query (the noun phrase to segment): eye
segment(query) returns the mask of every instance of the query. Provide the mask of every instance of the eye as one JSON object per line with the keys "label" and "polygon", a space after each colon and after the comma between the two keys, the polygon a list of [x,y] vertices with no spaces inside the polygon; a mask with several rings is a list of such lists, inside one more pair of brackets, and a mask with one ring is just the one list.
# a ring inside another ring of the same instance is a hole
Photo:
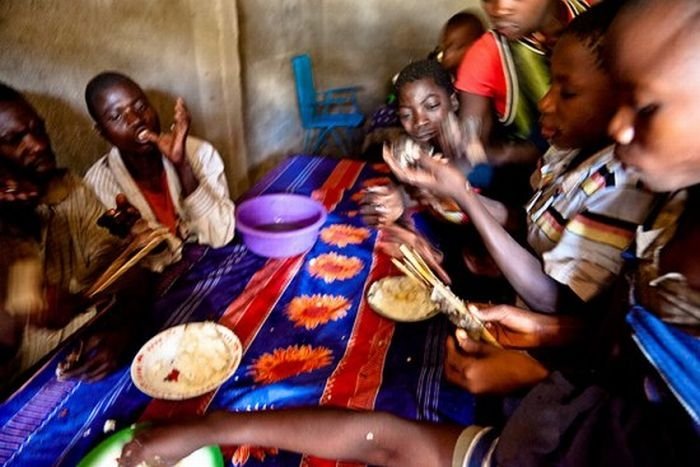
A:
{"label": "eye", "polygon": [[559,93],[560,97],[564,100],[567,100],[572,99],[578,96],[578,93],[570,89],[562,88]]}
{"label": "eye", "polygon": [[428,102],[425,104],[425,108],[431,111],[434,111],[440,108],[441,105],[439,101],[435,101],[437,102]]}
{"label": "eye", "polygon": [[13,145],[17,145],[21,142],[25,135],[25,133],[21,132],[11,133],[4,135],[0,139],[1,144]]}
{"label": "eye", "polygon": [[146,105],[144,101],[140,100],[138,100],[135,104],[134,106],[135,108],[138,112],[142,112],[146,110]]}
{"label": "eye", "polygon": [[637,114],[637,118],[642,119],[649,119],[657,112],[659,108],[658,104],[653,103],[651,104],[645,105],[637,109],[636,114]]}
{"label": "eye", "polygon": [[108,119],[113,122],[117,122],[121,120],[123,114],[115,112],[108,115]]}
{"label": "eye", "polygon": [[410,118],[412,116],[408,113],[400,113],[399,112],[398,117],[400,121],[404,121]]}

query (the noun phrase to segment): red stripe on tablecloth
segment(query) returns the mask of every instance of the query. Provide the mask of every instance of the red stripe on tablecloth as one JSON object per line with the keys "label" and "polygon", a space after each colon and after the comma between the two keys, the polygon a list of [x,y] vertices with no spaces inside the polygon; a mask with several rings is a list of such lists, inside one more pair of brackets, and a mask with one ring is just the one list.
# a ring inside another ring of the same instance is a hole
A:
{"label": "red stripe on tablecloth", "polygon": [[[303,263],[305,255],[281,260],[269,260],[250,280],[241,294],[229,305],[219,321],[219,323],[232,329],[242,342],[244,351],[246,350],[296,274]],[[355,183],[365,163],[357,161],[343,160],[338,163],[320,189],[314,192],[315,198],[322,202],[330,213],[342,199],[344,192]],[[204,413],[216,393],[213,391],[198,397],[181,401],[170,401],[155,399],[148,405],[140,418],[142,420],[167,419],[176,415],[181,416]]]}
{"label": "red stripe on tablecloth", "polygon": [[330,211],[341,201],[346,190],[350,188],[354,184],[365,165],[363,162],[348,160],[342,160],[336,166],[331,174],[321,188],[314,191],[312,196],[323,203],[326,208]]}
{"label": "red stripe on tablecloth", "polygon": [[[384,365],[395,326],[393,322],[378,315],[370,308],[366,300],[366,288],[376,280],[395,272],[389,258],[385,254],[377,253],[376,241],[372,264],[353,329],[344,355],[326,384],[320,405],[368,410],[373,409],[382,379]],[[303,456],[301,466],[325,467],[334,466],[338,467],[359,465],[319,459],[309,456]]]}

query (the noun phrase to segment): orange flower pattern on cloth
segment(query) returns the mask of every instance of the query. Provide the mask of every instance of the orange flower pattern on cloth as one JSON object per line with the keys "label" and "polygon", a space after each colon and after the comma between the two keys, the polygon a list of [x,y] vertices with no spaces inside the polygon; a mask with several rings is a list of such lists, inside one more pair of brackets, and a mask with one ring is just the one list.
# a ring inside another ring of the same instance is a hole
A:
{"label": "orange flower pattern on cloth", "polygon": [[351,244],[362,244],[370,235],[369,229],[345,224],[335,224],[337,225],[332,225],[322,230],[320,236],[323,241],[328,244],[340,247],[344,247]]}
{"label": "orange flower pattern on cloth", "polygon": [[286,313],[290,320],[294,322],[297,327],[304,327],[308,330],[314,329],[320,325],[328,323],[330,321],[336,321],[346,316],[351,304],[349,300],[341,296],[324,295],[316,294],[312,296],[304,295],[291,300],[286,309]]}
{"label": "orange flower pattern on cloth", "polygon": [[235,466],[244,465],[252,457],[260,462],[264,461],[268,455],[273,456],[277,455],[280,451],[276,448],[255,447],[244,445],[236,448],[236,449],[231,458],[231,463]]}
{"label": "orange flower pattern on cloth", "polygon": [[324,254],[312,259],[309,263],[308,270],[312,276],[323,280],[327,283],[331,283],[337,280],[345,280],[353,277],[360,273],[364,265],[361,259],[354,257],[349,257],[332,252]]}
{"label": "orange flower pattern on cloth", "polygon": [[295,345],[285,348],[277,348],[271,353],[265,353],[255,360],[249,367],[249,373],[256,383],[269,384],[277,382],[287,378],[314,371],[330,365],[333,357],[332,350],[323,346],[314,348],[310,345]]}
{"label": "orange flower pattern on cloth", "polygon": [[381,186],[388,185],[392,183],[391,179],[387,177],[377,177],[373,178],[370,178],[366,180],[361,185],[365,188],[375,186]]}

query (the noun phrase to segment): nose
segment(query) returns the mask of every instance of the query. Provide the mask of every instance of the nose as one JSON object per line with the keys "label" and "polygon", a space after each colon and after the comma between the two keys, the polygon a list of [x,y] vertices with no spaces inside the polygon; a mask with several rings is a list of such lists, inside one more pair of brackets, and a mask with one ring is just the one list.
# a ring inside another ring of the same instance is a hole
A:
{"label": "nose", "polygon": [[511,7],[510,0],[494,0],[490,3],[492,3],[491,9],[493,12],[494,16],[499,17],[506,15],[509,11]]}
{"label": "nose", "polygon": [[539,100],[538,104],[538,108],[541,114],[548,114],[553,113],[554,109],[554,100],[553,96],[554,88],[552,85],[543,97]]}
{"label": "nose", "polygon": [[624,105],[619,108],[609,124],[608,132],[617,143],[623,145],[628,145],[634,140],[635,134],[635,130],[634,126],[635,116],[634,110],[630,107]]}
{"label": "nose", "polygon": [[124,112],[124,117],[127,125],[131,127],[135,126],[139,126],[142,122],[141,114],[129,106]]}
{"label": "nose", "polygon": [[33,154],[37,154],[42,152],[46,150],[49,145],[47,139],[44,137],[30,133],[24,136],[23,143],[28,153]]}
{"label": "nose", "polygon": [[418,128],[422,128],[429,124],[431,122],[430,121],[426,113],[422,111],[421,111],[416,114],[414,121],[414,126]]}

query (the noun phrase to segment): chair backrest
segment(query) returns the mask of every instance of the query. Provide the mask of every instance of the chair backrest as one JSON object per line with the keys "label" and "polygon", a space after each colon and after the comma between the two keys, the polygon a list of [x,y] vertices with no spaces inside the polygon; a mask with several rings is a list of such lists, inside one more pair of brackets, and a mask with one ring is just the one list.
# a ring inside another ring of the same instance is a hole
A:
{"label": "chair backrest", "polygon": [[295,79],[296,92],[301,120],[304,126],[310,123],[314,115],[316,106],[316,92],[314,84],[311,60],[309,54],[303,54],[292,57],[292,66]]}

